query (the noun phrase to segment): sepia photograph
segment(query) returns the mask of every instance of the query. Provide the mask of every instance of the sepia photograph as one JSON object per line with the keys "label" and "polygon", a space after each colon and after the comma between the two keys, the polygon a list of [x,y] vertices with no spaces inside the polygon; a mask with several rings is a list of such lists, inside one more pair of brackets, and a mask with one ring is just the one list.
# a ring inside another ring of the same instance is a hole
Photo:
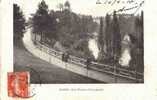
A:
{"label": "sepia photograph", "polygon": [[26,72],[26,71],[30,73],[30,83],[33,84],[102,84],[125,83],[144,83],[144,9],[143,11],[144,0],[84,0],[79,0],[79,6],[77,0],[14,0],[13,9],[13,54],[14,72]]}

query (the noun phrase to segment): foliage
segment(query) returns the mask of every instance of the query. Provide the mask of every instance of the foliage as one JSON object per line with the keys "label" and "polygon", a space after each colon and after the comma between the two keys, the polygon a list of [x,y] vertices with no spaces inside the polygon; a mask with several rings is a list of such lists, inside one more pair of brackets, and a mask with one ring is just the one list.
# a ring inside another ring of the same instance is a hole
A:
{"label": "foliage", "polygon": [[134,68],[134,70],[142,72],[144,71],[144,45],[143,47],[144,42],[143,37],[144,39],[143,34],[144,34],[143,31],[143,11],[142,11],[140,16],[136,16],[135,20],[134,24],[135,22],[136,35],[137,33],[136,37],[135,35],[131,37],[134,37],[135,38],[133,42],[132,42],[134,45],[131,50],[131,55],[132,59],[130,63],[130,66]]}
{"label": "foliage", "polygon": [[[106,13],[105,22],[105,30],[104,32],[100,31],[104,29],[102,29],[100,30],[99,37],[100,37],[99,40],[101,44],[102,42],[102,47],[103,49],[105,44],[106,48],[106,53],[104,55],[106,54],[105,59],[111,61],[111,58],[114,62],[118,63],[118,61],[121,55],[121,35],[120,30],[119,19],[116,13],[116,11],[114,11],[112,18],[112,20],[110,16],[112,16],[107,14]],[[100,28],[102,27],[101,23],[103,22],[101,20],[100,22]],[[101,39],[101,38],[104,40],[103,42]],[[103,35],[100,34],[104,33],[103,34]]]}
{"label": "foliage", "polygon": [[112,49],[114,60],[118,61],[120,57],[121,53],[121,37],[119,24],[118,19],[116,13],[116,11],[114,11],[112,25]]}
{"label": "foliage", "polygon": [[104,38],[103,33],[103,26],[104,28],[103,23],[103,18],[101,16],[100,21],[100,27],[99,31],[98,40],[100,46],[99,47],[100,51],[102,51],[104,45],[104,41],[103,36]]}
{"label": "foliage", "polygon": [[70,6],[71,6],[69,1],[66,1],[64,5],[66,10],[67,8],[70,12]]}
{"label": "foliage", "polygon": [[[32,21],[33,26],[32,24],[33,28],[33,32],[34,34],[38,34],[41,35],[41,42],[48,40],[46,39],[50,40],[57,38],[56,35],[56,27],[57,23],[54,15],[52,12],[49,14],[48,10],[48,6],[45,2],[44,0],[38,5],[38,9],[37,11],[34,15],[32,19],[33,23]],[[49,15],[51,14],[51,16]]]}
{"label": "foliage", "polygon": [[104,40],[105,38],[106,48],[106,53],[107,51],[106,55],[107,53],[107,58],[111,57],[111,49],[112,51],[111,44],[112,37],[111,34],[111,20],[110,15],[106,14],[106,19],[105,17],[106,21],[105,19],[106,23],[105,31],[105,35],[104,38],[105,36]]}
{"label": "foliage", "polygon": [[[42,0],[42,1],[38,6],[38,8],[36,12],[33,16],[32,20],[31,24],[32,23],[33,30],[32,30],[35,35],[40,35],[41,37],[41,42],[42,42],[52,45],[54,41],[58,41],[62,44],[61,45],[72,52],[76,51],[83,55],[83,54],[86,55],[88,51],[88,43],[89,33],[94,33],[98,25],[95,21],[94,23],[92,16],[88,16],[82,15],[77,14],[71,11],[71,6],[68,0],[64,4],[60,3],[60,4],[56,6],[60,9],[56,11],[50,10],[49,12],[48,7],[44,0]],[[86,54],[85,53],[86,51]]]}
{"label": "foliage", "polygon": [[23,13],[20,9],[20,7],[16,4],[13,5],[14,9],[12,10],[14,10],[13,17],[13,28],[14,36],[14,40],[21,40],[25,31],[25,19]]}

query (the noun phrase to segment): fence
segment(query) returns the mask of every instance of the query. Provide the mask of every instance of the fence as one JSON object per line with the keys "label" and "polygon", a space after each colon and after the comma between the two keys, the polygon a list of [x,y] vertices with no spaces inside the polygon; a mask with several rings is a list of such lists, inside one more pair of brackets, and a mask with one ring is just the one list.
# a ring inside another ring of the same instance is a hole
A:
{"label": "fence", "polygon": [[[68,63],[73,63],[71,64],[80,65],[78,66],[83,67],[87,69],[88,70],[88,69],[93,70],[98,72],[105,73],[112,75],[116,77],[120,77],[135,81],[136,82],[142,82],[144,81],[143,77],[143,73],[138,73],[140,72],[133,71],[123,68],[115,66],[108,65],[95,62],[92,61],[89,65],[89,67],[87,68],[87,63],[86,65],[87,60],[82,58],[76,57],[72,55],[70,55],[68,59]],[[48,45],[39,43],[40,42],[38,42],[37,41],[35,46],[39,49],[46,53],[59,59],[62,60],[63,52],[61,52],[57,51],[52,48],[51,49]]]}

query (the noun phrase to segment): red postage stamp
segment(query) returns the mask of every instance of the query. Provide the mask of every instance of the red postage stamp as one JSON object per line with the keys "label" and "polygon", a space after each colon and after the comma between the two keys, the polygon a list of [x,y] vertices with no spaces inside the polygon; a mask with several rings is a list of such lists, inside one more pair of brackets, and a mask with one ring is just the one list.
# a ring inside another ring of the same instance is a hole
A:
{"label": "red postage stamp", "polygon": [[29,72],[9,72],[8,75],[8,96],[13,97],[28,97],[29,95]]}

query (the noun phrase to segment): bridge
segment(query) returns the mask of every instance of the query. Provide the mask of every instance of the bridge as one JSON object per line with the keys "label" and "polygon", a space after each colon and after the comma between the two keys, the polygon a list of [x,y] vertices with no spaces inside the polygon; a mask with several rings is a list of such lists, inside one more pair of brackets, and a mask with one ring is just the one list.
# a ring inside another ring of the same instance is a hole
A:
{"label": "bridge", "polygon": [[116,66],[112,66],[95,62],[92,61],[89,65],[88,68],[86,64],[87,60],[85,59],[79,58],[72,55],[69,55],[67,62],[63,61],[62,60],[63,52],[61,52],[57,51],[45,44],[41,44],[40,42],[36,42],[36,44],[34,44],[32,39],[31,38],[31,33],[29,32],[26,33],[28,39],[24,39],[23,41],[25,46],[27,50],[33,54],[35,56],[52,64],[54,64],[66,70],[68,70],[79,74],[90,78],[105,82],[110,83],[143,83],[144,81],[143,77],[143,73],[135,72],[137,71],[132,71],[122,68],[120,68]]}

